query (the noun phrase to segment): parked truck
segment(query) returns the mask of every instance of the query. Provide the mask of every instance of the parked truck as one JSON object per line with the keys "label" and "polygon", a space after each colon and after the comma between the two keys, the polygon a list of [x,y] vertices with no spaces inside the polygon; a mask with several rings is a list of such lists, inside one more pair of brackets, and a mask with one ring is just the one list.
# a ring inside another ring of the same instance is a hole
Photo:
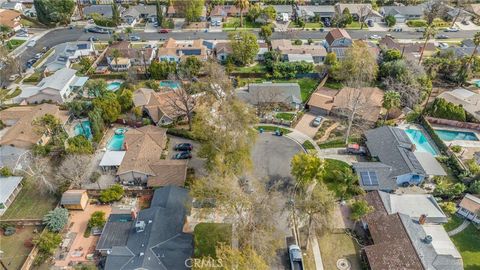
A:
{"label": "parked truck", "polygon": [[301,250],[298,245],[291,245],[288,247],[290,263],[291,267],[292,270],[303,270],[303,261],[302,254]]}

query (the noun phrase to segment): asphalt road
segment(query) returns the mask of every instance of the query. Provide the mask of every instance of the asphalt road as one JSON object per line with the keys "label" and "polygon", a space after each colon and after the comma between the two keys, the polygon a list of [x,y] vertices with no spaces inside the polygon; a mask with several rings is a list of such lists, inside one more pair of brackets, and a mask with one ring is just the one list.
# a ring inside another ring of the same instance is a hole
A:
{"label": "asphalt road", "polygon": [[[39,52],[45,46],[50,48],[59,44],[72,41],[86,41],[89,37],[94,36],[103,41],[107,41],[111,39],[111,35],[105,34],[85,33],[82,27],[72,29],[60,29],[51,31],[39,39],[33,48],[29,48],[20,55],[21,61],[25,62]],[[207,40],[227,40],[229,32],[221,32],[185,31],[183,32],[172,32],[167,34],[138,32],[134,33],[142,39],[149,40],[163,40],[170,37],[180,40],[206,39]],[[402,32],[377,32],[362,30],[348,30],[351,37],[355,39],[362,39],[374,34],[382,36],[388,33],[399,39],[422,39],[422,33],[408,31]],[[286,32],[273,32],[272,39],[321,39],[325,38],[327,31],[322,32],[318,31],[307,31],[298,30]],[[477,31],[461,31],[447,34],[449,37],[458,39],[463,38],[471,38]],[[258,34],[258,30],[253,32]]]}

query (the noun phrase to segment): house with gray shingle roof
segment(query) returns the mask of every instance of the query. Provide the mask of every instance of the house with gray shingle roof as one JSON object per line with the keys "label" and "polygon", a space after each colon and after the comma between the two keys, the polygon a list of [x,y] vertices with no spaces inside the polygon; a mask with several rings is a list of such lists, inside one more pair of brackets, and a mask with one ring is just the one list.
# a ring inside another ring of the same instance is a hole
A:
{"label": "house with gray shingle roof", "polygon": [[404,130],[397,128],[388,126],[385,126],[370,130],[365,133],[367,147],[372,158],[377,159],[379,162],[360,162],[352,165],[359,177],[359,185],[366,190],[379,190],[390,191],[394,190],[400,186],[417,185],[423,182],[424,179],[432,175],[446,175],[446,173],[434,158],[430,159],[426,159],[423,155],[429,153],[422,153],[422,155],[416,155],[415,150],[415,144],[412,143]]}
{"label": "house with gray shingle roof", "polygon": [[244,90],[240,90],[237,92],[237,96],[244,101],[253,105],[265,104],[268,103],[273,104],[275,103],[284,105],[292,108],[299,109],[302,103],[300,87],[298,83],[279,83],[265,82],[263,83],[257,83],[249,84],[248,88]]}
{"label": "house with gray shingle roof", "polygon": [[380,14],[385,17],[390,15],[395,17],[397,23],[402,23],[408,20],[412,20],[419,19],[423,18],[424,11],[424,7],[423,5],[420,5],[416,6],[384,6],[380,8]]}

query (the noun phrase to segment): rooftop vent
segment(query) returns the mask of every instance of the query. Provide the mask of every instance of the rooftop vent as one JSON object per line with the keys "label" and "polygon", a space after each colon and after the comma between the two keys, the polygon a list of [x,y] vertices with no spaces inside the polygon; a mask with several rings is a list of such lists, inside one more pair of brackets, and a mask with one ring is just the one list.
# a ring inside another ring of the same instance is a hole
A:
{"label": "rooftop vent", "polygon": [[433,239],[431,235],[426,235],[424,239],[422,241],[427,244],[431,244]]}
{"label": "rooftop vent", "polygon": [[135,225],[135,229],[137,233],[142,232],[145,230],[145,221],[141,220],[143,221],[136,221]]}

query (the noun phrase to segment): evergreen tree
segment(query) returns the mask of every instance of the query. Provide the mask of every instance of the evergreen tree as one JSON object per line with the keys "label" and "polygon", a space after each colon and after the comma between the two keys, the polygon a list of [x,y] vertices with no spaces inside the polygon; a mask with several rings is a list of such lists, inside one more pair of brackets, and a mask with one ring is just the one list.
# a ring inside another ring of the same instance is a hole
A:
{"label": "evergreen tree", "polygon": [[156,2],[156,10],[157,16],[156,14],[157,21],[159,26],[162,26],[163,18],[163,14],[161,4],[160,6],[160,1],[158,0]]}

